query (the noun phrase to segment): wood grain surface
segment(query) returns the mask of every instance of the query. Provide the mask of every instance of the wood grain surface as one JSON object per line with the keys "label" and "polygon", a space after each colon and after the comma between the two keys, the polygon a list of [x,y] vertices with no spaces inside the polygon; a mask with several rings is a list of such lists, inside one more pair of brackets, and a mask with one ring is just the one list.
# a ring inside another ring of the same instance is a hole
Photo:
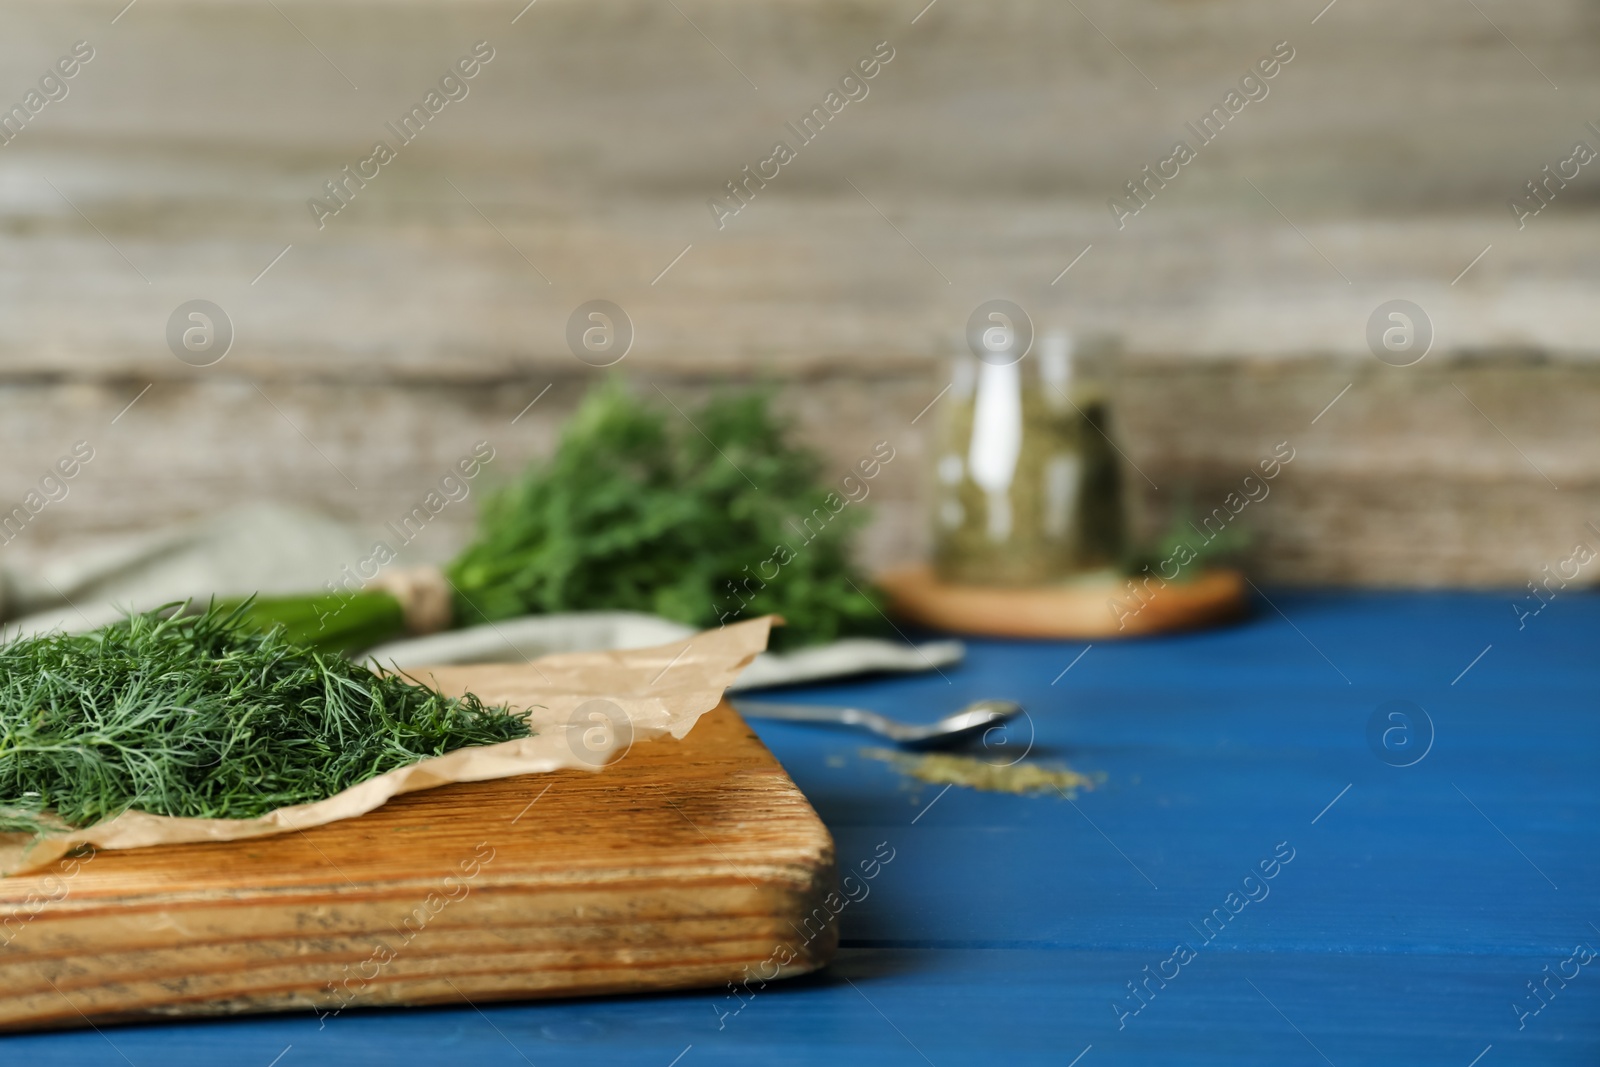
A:
{"label": "wood grain surface", "polygon": [[741,719],[724,704],[704,717],[686,739],[643,742],[607,768],[453,785],[405,796],[362,818],[270,839],[97,854],[44,874],[0,880],[0,1028],[17,1030],[169,1016],[294,1011],[333,1013],[365,1006],[443,1004],[749,983],[811,971],[827,962],[837,946],[837,925],[827,905],[836,877],[833,840],[799,790]]}
{"label": "wood grain surface", "polygon": [[[1133,365],[1121,441],[1157,532],[1187,492],[1204,513],[1271,447],[1288,438],[1304,457],[1250,520],[1260,536],[1249,569],[1272,584],[1522,585],[1562,557],[1600,504],[1597,262],[1600,204],[1593,165],[1522,229],[1506,203],[1600,121],[1596,5],[1585,0],[1435,4],[997,0],[986,5],[633,0],[374,4],[371,0],[142,0],[121,16],[92,0],[0,1],[6,107],[80,38],[98,54],[0,155],[0,505],[16,505],[74,440],[92,443],[98,458],[6,551],[7,563],[268,497],[328,512],[378,538],[481,438],[499,449],[491,480],[547,454],[582,390],[605,374],[569,351],[565,324],[580,303],[603,297],[627,310],[638,340],[617,371],[652,398],[660,386],[687,412],[724,381],[770,381],[837,479],[881,439],[902,453],[875,485],[863,559],[872,569],[920,561],[928,548],[924,467],[947,377],[942,361],[979,301],[1005,295],[1046,328],[1121,334]],[[780,178],[721,230],[705,206],[882,39],[897,56]],[[402,155],[321,229],[306,206],[479,39],[497,56]],[[1106,207],[1280,39],[1298,55],[1201,156],[1121,229]],[[1368,316],[1395,297],[1417,301],[1438,332],[1433,352],[1413,368],[1386,367],[1368,350]],[[197,297],[218,303],[237,328],[234,350],[214,367],[179,362],[164,335],[175,308]],[[407,565],[451,558],[469,536],[473,509],[450,507],[408,553]]]}
{"label": "wood grain surface", "polygon": [[909,621],[959,633],[994,636],[1064,639],[1101,639],[1150,635],[1224,623],[1242,617],[1249,608],[1244,576],[1233,570],[1209,570],[1186,582],[1138,584],[1124,578],[1042,587],[1012,588],[942,583],[930,567],[922,566],[879,574],[877,582],[890,597],[891,611]]}

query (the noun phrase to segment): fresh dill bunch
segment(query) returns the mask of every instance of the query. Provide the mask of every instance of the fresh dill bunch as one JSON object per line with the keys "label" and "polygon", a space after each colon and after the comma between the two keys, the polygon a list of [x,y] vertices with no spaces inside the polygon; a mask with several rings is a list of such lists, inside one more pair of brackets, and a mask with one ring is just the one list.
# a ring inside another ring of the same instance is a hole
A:
{"label": "fresh dill bunch", "polygon": [[278,628],[263,631],[247,622],[248,603],[186,616],[172,604],[81,635],[53,634],[0,644],[0,831],[45,832],[62,822],[80,828],[132,809],[167,816],[246,819],[289,805],[319,801],[385,772],[468,746],[492,744],[530,735],[527,720],[469,695],[458,699],[293,643]]}
{"label": "fresh dill bunch", "polygon": [[1127,555],[1122,564],[1123,573],[1133,576],[1150,570],[1162,575],[1168,562],[1179,566],[1176,582],[1189,582],[1207,570],[1240,556],[1254,541],[1253,531],[1238,522],[1208,534],[1195,524],[1195,513],[1190,499],[1186,495],[1181,500],[1166,531],[1159,537]]}
{"label": "fresh dill bunch", "polygon": [[861,506],[828,508],[821,459],[789,441],[790,427],[772,412],[769,398],[758,391],[721,395],[686,418],[668,407],[645,404],[613,381],[591,392],[569,423],[553,456],[483,503],[474,542],[446,569],[458,593],[456,615],[460,624],[560,611],[627,610],[651,613],[701,628],[769,613],[784,615],[788,625],[772,634],[775,649],[885,629],[878,596],[849,559],[850,539],[865,518]]}

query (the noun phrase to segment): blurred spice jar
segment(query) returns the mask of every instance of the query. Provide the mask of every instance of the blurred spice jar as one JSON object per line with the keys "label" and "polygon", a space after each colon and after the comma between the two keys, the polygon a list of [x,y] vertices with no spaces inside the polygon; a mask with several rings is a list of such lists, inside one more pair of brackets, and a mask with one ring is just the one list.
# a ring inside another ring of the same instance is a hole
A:
{"label": "blurred spice jar", "polygon": [[1015,586],[1044,584],[1116,565],[1124,554],[1125,518],[1118,454],[1111,442],[1111,390],[1118,346],[1108,338],[1075,343],[1064,333],[1050,333],[1014,359],[1007,346],[1024,347],[1003,320],[984,336],[982,356],[958,356],[936,462],[935,565],[941,580],[958,583]]}

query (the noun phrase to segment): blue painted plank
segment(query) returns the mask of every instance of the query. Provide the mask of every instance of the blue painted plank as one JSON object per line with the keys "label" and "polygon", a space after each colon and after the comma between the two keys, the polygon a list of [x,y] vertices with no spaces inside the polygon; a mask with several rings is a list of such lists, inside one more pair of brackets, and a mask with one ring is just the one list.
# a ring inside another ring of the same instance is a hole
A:
{"label": "blue painted plank", "polygon": [[213,1067],[217,1062],[258,1067],[321,1064],[427,1067],[448,1062],[494,1067],[594,1065],[665,1067],[682,1052],[678,1067],[879,1063],[915,1067],[996,1063],[1063,1067],[1088,1048],[1079,1067],[1152,1063],[1306,1065],[1467,1064],[1492,1045],[1479,1067],[1513,1063],[1593,1064],[1600,1041],[1600,981],[1586,969],[1520,1030],[1508,1004],[1533,969],[1491,957],[1329,955],[1310,960],[1298,955],[1203,950],[1133,1016],[1113,1010],[1115,994],[1165,954],[1024,949],[847,949],[826,973],[755,991],[738,1014],[719,1018],[722,1000],[711,993],[455,1009],[351,1012],[319,1026],[312,1014],[214,1023],[108,1028],[104,1031],[16,1037],[3,1042],[7,1062],[39,1067],[130,1062],[138,1067]]}
{"label": "blue painted plank", "polygon": [[[761,733],[834,830],[843,864],[854,868],[884,846],[894,856],[842,912],[842,959],[824,974],[758,990],[404,1012],[350,1012],[320,1029],[311,1015],[15,1037],[0,1041],[4,1063],[260,1064],[337,1063],[671,1064],[925,1063],[1114,1064],[1472,1064],[1600,1062],[1600,959],[1580,966],[1574,949],[1600,942],[1600,789],[1593,766],[1600,751],[1600,599],[1564,595],[1519,628],[1509,594],[1271,594],[1276,607],[1224,631],[1086,648],[1082,643],[974,641],[969,662],[939,675],[807,688],[794,699],[857,702],[926,722],[977,696],[1016,697],[1030,707],[1032,757],[1061,760],[1104,781],[1074,798],[1000,796],[910,783],[891,767],[860,755],[869,739],[791,725],[759,723]],[[1371,744],[1368,723],[1388,700],[1420,705],[1433,727],[1426,753]],[[1030,739],[1026,728],[1009,737],[1014,752]]]}

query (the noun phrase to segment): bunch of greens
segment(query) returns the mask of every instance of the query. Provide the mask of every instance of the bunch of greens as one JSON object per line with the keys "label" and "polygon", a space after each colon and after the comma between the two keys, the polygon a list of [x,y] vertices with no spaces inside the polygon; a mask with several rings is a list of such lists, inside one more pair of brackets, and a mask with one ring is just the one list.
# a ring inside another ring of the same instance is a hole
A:
{"label": "bunch of greens", "polygon": [[42,832],[60,821],[82,827],[131,809],[162,815],[213,818],[253,818],[278,807],[320,800],[385,772],[460,748],[529,736],[527,721],[469,695],[458,700],[292,643],[276,628],[264,632],[246,622],[247,604],[228,610],[214,605],[200,615],[184,615],[169,608],[137,615],[91,633],[30,638],[0,646],[0,830]]}
{"label": "bunch of greens", "polygon": [[[774,612],[789,623],[773,635],[773,648],[825,642],[847,634],[878,632],[885,625],[878,596],[849,562],[848,543],[866,515],[820,485],[821,460],[787,441],[789,430],[760,392],[721,396],[688,417],[666,406],[645,405],[613,381],[590,394],[567,427],[554,456],[485,502],[474,542],[445,570],[456,590],[454,625],[466,626],[528,614],[599,610],[644,611],[702,628]],[[243,606],[251,623],[263,629],[280,624],[289,638],[315,650],[337,653],[357,652],[402,635],[404,622],[400,603],[388,591],[368,590],[357,594],[257,599]]]}
{"label": "bunch of greens", "polygon": [[1194,521],[1194,508],[1186,497],[1179,505],[1166,531],[1155,540],[1128,554],[1122,565],[1124,574],[1137,575],[1149,572],[1165,575],[1168,565],[1176,565],[1179,571],[1173,580],[1183,582],[1192,580],[1207,570],[1240,555],[1252,544],[1253,536],[1249,529],[1238,524],[1223,526],[1206,534]]}
{"label": "bunch of greens", "polygon": [[447,569],[458,593],[458,625],[544,612],[607,609],[645,611],[701,628],[773,612],[784,616],[789,626],[774,633],[775,648],[824,641],[849,633],[875,632],[883,623],[878,603],[848,559],[849,536],[864,518],[859,508],[846,507],[819,484],[820,459],[786,440],[788,428],[771,413],[768,398],[758,392],[718,397],[692,415],[643,404],[613,382],[589,395],[569,425],[553,458],[485,502],[476,541]]}

